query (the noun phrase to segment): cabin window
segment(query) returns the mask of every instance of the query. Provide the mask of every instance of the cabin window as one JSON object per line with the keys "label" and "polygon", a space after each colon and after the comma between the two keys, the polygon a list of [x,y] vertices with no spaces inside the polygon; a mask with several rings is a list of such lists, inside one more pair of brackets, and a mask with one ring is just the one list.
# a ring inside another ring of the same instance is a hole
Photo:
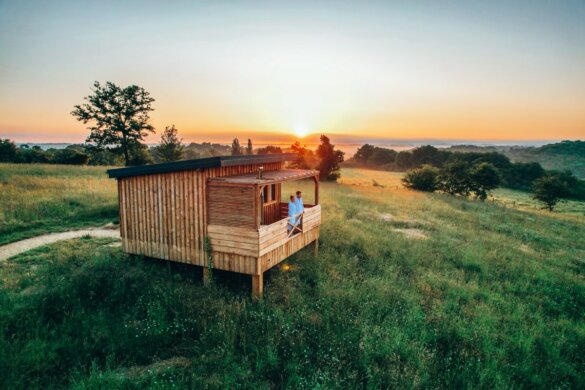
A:
{"label": "cabin window", "polygon": [[276,201],[276,195],[277,191],[276,184],[271,184],[273,185],[268,185],[264,187],[263,192],[263,196],[264,204],[269,203]]}
{"label": "cabin window", "polygon": [[272,184],[271,187],[271,194],[270,199],[271,201],[275,201],[276,199],[276,184]]}

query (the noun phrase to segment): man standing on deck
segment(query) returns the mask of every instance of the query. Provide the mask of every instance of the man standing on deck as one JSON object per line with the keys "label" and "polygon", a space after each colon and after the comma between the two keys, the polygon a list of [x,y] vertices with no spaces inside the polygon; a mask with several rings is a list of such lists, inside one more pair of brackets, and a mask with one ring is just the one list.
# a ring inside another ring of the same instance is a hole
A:
{"label": "man standing on deck", "polygon": [[289,220],[288,229],[289,231],[293,228],[291,227],[296,224],[296,218],[295,216],[298,212],[296,208],[296,201],[294,195],[290,195],[290,200],[288,204],[288,214]]}
{"label": "man standing on deck", "polygon": [[297,213],[303,213],[304,211],[304,207],[301,190],[296,192],[296,197],[295,201],[296,209]]}

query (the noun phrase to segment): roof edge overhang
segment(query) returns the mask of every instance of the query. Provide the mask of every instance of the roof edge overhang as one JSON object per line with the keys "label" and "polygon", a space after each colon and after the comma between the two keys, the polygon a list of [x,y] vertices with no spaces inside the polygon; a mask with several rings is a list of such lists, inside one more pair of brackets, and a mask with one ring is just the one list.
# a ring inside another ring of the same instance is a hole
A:
{"label": "roof edge overhang", "polygon": [[277,162],[294,161],[299,157],[293,153],[284,153],[280,154],[245,155],[237,156],[221,156],[173,162],[112,169],[107,171],[109,178],[119,178],[155,174],[169,173],[189,170],[204,169],[235,166],[273,163]]}
{"label": "roof edge overhang", "polygon": [[268,176],[269,173],[273,173],[276,175],[272,177],[264,177],[263,179],[259,179],[251,174],[246,174],[229,176],[213,177],[207,180],[214,185],[229,186],[263,186],[273,184],[319,177],[319,171],[310,169],[299,169],[289,170],[285,169],[274,172],[268,172],[264,175]]}

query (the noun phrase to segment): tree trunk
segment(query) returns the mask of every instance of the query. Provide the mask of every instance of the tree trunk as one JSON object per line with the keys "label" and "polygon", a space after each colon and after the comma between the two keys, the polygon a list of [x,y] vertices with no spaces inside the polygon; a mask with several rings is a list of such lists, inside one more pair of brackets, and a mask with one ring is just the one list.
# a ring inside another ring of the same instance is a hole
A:
{"label": "tree trunk", "polygon": [[125,166],[129,166],[129,154],[128,149],[126,145],[123,145],[123,149],[125,161]]}

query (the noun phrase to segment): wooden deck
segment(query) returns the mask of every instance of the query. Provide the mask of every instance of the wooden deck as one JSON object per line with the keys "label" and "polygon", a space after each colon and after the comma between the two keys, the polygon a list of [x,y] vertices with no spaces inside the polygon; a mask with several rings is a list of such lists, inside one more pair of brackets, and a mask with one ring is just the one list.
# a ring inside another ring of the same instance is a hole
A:
{"label": "wooden deck", "polygon": [[208,225],[208,233],[213,251],[214,267],[253,275],[257,275],[271,268],[309,244],[318,239],[321,220],[321,205],[305,208],[300,232],[290,236],[287,226],[287,217],[269,225],[264,225],[256,229],[218,225]]}

